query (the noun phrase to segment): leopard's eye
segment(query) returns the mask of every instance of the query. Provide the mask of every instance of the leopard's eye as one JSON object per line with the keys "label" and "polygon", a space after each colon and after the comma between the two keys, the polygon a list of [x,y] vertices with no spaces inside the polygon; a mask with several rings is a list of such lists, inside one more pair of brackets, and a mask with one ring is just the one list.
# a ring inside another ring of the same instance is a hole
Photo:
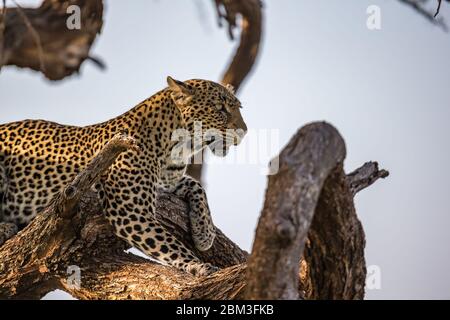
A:
{"label": "leopard's eye", "polygon": [[224,107],[225,106],[221,103],[216,103],[215,106],[217,110],[222,111]]}

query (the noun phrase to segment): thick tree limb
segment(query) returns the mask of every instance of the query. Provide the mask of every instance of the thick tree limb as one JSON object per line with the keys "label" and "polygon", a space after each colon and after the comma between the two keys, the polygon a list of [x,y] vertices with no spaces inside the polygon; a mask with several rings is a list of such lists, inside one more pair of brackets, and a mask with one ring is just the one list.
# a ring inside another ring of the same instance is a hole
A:
{"label": "thick tree limb", "polygon": [[231,62],[228,66],[222,78],[222,83],[231,84],[237,91],[252,69],[258,55],[261,42],[263,20],[262,11],[262,4],[260,0],[245,0],[247,1],[231,0],[227,1],[221,0],[214,0],[218,15],[219,25],[222,25],[222,21],[226,21],[230,38],[234,40],[234,34],[233,30],[237,27],[237,17],[241,15],[241,30],[239,46],[234,54]]}
{"label": "thick tree limb", "polygon": [[310,226],[313,219],[317,203],[325,180],[333,169],[345,159],[345,143],[334,128],[322,123],[307,126],[298,132],[280,154],[279,159],[279,172],[269,178],[264,207],[258,225],[252,253],[248,263],[248,285],[245,297],[251,299],[298,299],[299,263],[305,244]]}
{"label": "thick tree limb", "polygon": [[366,275],[366,267],[364,255],[365,237],[362,226],[357,217],[353,202],[353,194],[348,184],[341,163],[330,174],[324,184],[308,236],[304,257],[308,270],[309,280],[307,284],[311,285],[306,289],[308,298],[313,299],[363,299]]}
{"label": "thick tree limb", "polygon": [[[29,8],[9,7],[0,14],[0,67],[7,65],[13,65],[23,68],[29,68],[43,73],[49,80],[60,80],[74,73],[79,71],[81,64],[87,59],[93,60],[97,66],[103,67],[102,62],[89,55],[90,48],[96,36],[101,30],[102,25],[103,5],[101,0],[46,0],[36,9]],[[73,11],[67,12],[67,8],[73,4],[80,9],[80,29],[69,29],[66,24]]]}
{"label": "thick tree limb", "polygon": [[[353,207],[353,194],[349,182],[353,178],[343,175],[342,164],[345,153],[344,143],[338,132],[327,123],[315,123],[302,128],[280,154],[280,172],[269,179],[265,205],[258,228],[253,252],[246,271],[247,254],[219,231],[212,250],[204,253],[195,252],[201,259],[221,267],[220,271],[208,277],[197,278],[176,269],[124,252],[129,246],[113,234],[110,226],[104,217],[95,195],[89,191],[82,197],[78,206],[74,202],[78,193],[83,193],[114,158],[115,153],[130,145],[112,142],[100,154],[67,188],[47,209],[35,218],[29,226],[0,247],[0,298],[39,298],[49,291],[59,288],[80,299],[198,299],[295,298],[299,295],[304,298],[362,298],[364,293],[365,266],[363,253],[364,234]],[[182,241],[193,249],[188,226],[188,208],[183,201],[168,194],[160,194],[158,201],[158,219]],[[67,273],[67,268],[74,265],[81,269],[81,287],[73,286]],[[303,246],[305,250],[299,277],[299,265]],[[262,285],[257,282],[267,280]],[[267,243],[272,238],[273,244]]]}

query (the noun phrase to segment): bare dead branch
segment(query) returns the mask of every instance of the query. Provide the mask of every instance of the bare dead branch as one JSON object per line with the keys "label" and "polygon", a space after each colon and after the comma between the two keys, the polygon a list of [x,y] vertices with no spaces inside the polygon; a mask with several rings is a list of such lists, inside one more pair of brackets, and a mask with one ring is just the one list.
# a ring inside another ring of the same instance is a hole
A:
{"label": "bare dead branch", "polygon": [[4,40],[5,24],[5,20],[7,9],[6,4],[6,0],[2,0],[3,5],[1,14],[0,23],[0,69],[3,64],[4,50]]}
{"label": "bare dead branch", "polygon": [[[442,0],[437,0],[437,2],[438,2],[436,11],[434,15],[434,18],[436,18],[440,12],[441,7],[442,3]],[[450,0],[445,0],[445,1],[450,3]]]}
{"label": "bare dead branch", "polygon": [[291,140],[281,153],[279,157],[279,173],[269,177],[268,188],[266,194],[264,208],[259,221],[251,257],[248,264],[248,285],[245,297],[251,299],[298,299],[299,264],[316,207],[324,182],[334,168],[345,159],[345,144],[338,132],[330,125],[323,123],[309,125],[301,129]]}
{"label": "bare dead branch", "polygon": [[440,11],[441,6],[442,2],[442,0],[436,0],[438,1],[438,5],[436,11],[434,15],[434,18],[436,18]]}
{"label": "bare dead branch", "polygon": [[313,220],[308,235],[308,240],[303,255],[307,271],[304,283],[305,296],[309,299],[363,299],[365,294],[366,266],[364,255],[365,237],[362,226],[357,217],[353,202],[353,196],[344,173],[342,164],[339,164],[330,174],[324,183]]}
{"label": "bare dead branch", "polygon": [[426,19],[431,23],[441,28],[445,31],[449,31],[447,25],[443,19],[434,19],[437,15],[437,13],[433,13],[428,10],[424,5],[424,1],[410,0],[398,0],[399,2],[404,4],[411,8],[415,11],[420,15]]}
{"label": "bare dead branch", "polygon": [[241,31],[240,42],[237,51],[234,53],[233,58],[222,78],[222,83],[227,84],[231,84],[237,91],[252,69],[255,63],[259,51],[261,39],[263,21],[262,8],[262,4],[260,0],[249,0],[245,1],[233,0],[229,1],[215,0],[215,4],[218,15],[219,26],[222,26],[222,21],[226,21],[228,28],[228,33],[231,39],[234,39],[234,30],[237,26],[237,18],[241,17]]}
{"label": "bare dead branch", "polygon": [[[243,297],[249,299],[295,299],[299,297],[307,299],[363,299],[366,271],[364,255],[365,238],[362,226],[357,217],[353,202],[353,198],[356,193],[375,182],[379,178],[388,176],[388,171],[379,170],[376,162],[369,162],[346,177],[343,168],[343,161],[345,157],[345,144],[337,130],[327,123],[314,123],[302,128],[282,151],[279,157],[279,172],[269,178],[264,208],[259,221],[253,248],[248,264],[247,273],[248,286]],[[299,260],[303,252],[303,260]]]}
{"label": "bare dead branch", "polygon": [[[23,68],[29,68],[36,71],[41,71],[49,80],[60,80],[78,71],[82,63],[90,57],[89,53],[91,46],[102,26],[103,5],[102,0],[44,0],[39,8],[23,8],[19,6],[3,9],[3,13],[0,17],[0,39],[1,45],[0,67],[7,65],[13,65]],[[67,22],[70,15],[66,10],[71,4],[80,7],[81,21],[80,29],[68,29]],[[1,29],[3,24],[3,34]]]}
{"label": "bare dead branch", "polygon": [[347,180],[351,190],[354,195],[363,189],[368,187],[380,178],[385,178],[389,176],[389,172],[385,170],[379,170],[377,162],[366,162],[363,166],[359,168],[347,175]]}
{"label": "bare dead branch", "polygon": [[31,22],[22,8],[15,0],[12,1],[16,5],[17,11],[23,20],[34,41],[37,50],[39,62],[39,70],[45,73],[44,53],[43,52],[40,36],[39,34],[33,26]]}

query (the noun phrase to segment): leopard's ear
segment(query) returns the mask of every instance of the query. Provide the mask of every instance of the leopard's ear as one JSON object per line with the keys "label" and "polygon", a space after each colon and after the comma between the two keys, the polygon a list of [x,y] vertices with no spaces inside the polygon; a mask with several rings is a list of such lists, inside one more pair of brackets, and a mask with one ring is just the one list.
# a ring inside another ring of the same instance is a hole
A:
{"label": "leopard's ear", "polygon": [[167,82],[171,91],[170,95],[172,99],[178,108],[181,110],[185,107],[188,106],[191,101],[193,97],[193,93],[191,89],[184,83],[180,81],[176,80],[169,76],[167,78]]}
{"label": "leopard's ear", "polygon": [[167,78],[167,82],[170,89],[175,93],[180,93],[186,95],[192,95],[192,91],[191,90],[184,82],[177,80],[173,79],[172,77],[168,76]]}

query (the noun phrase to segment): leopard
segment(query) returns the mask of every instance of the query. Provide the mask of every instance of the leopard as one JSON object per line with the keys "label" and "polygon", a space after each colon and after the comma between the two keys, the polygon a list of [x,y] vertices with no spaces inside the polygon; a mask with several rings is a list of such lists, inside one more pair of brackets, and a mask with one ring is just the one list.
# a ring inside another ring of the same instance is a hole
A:
{"label": "leopard", "polygon": [[224,157],[232,146],[237,146],[246,134],[247,128],[240,111],[242,107],[231,86],[208,80],[196,79],[181,81],[168,76],[166,87],[138,104],[125,113],[107,121],[87,126],[66,125],[44,120],[23,120],[0,125],[0,240],[4,242],[29,224],[35,216],[51,203],[52,199],[89,163],[116,134],[125,133],[135,139],[140,152],[129,150],[120,154],[108,170],[92,188],[97,192],[101,205],[114,233],[133,247],[161,263],[198,276],[205,276],[217,271],[217,266],[201,261],[189,247],[174,236],[155,217],[156,200],[159,192],[168,192],[187,201],[189,209],[190,234],[195,248],[200,251],[208,251],[213,244],[216,236],[216,228],[212,219],[205,190],[200,182],[186,173],[186,169],[192,158],[209,148],[213,154]]}

